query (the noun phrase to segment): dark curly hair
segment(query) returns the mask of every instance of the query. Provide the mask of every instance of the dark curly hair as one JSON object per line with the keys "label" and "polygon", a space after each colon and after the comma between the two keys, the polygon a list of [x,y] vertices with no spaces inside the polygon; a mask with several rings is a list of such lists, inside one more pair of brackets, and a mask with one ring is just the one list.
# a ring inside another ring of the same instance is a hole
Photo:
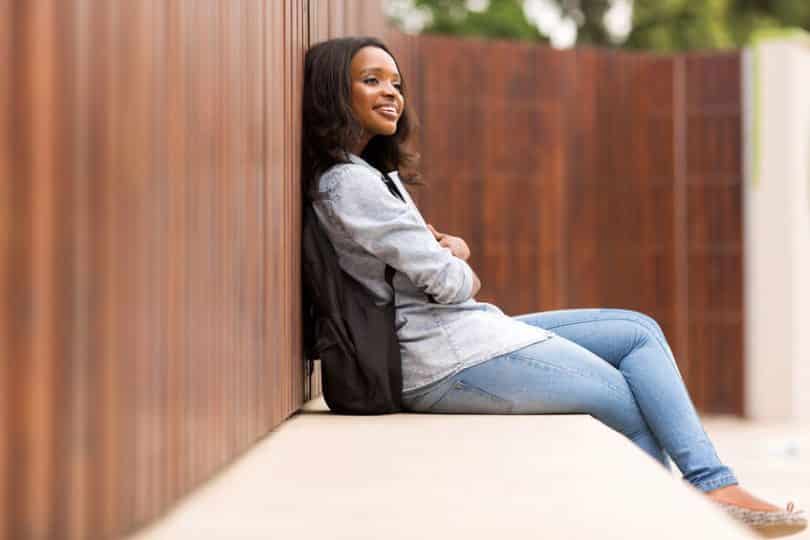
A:
{"label": "dark curly hair", "polygon": [[[321,174],[335,164],[348,162],[347,150],[361,135],[362,129],[352,113],[350,64],[355,54],[366,46],[378,47],[394,57],[384,43],[374,37],[344,37],[321,42],[314,45],[306,52],[302,106],[303,118],[302,143],[302,190],[305,202],[319,199],[317,181]],[[417,170],[418,155],[406,149],[405,144],[415,127],[415,119],[406,102],[394,134],[389,136],[377,135],[370,140],[360,157],[381,171],[398,170],[403,182],[414,185],[424,185]],[[400,72],[403,97],[407,91],[404,78]]]}

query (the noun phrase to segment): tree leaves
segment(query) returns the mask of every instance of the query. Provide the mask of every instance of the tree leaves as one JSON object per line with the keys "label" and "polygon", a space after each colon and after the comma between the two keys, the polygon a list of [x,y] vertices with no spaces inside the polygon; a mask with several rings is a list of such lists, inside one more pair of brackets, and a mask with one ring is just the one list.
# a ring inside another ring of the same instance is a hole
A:
{"label": "tree leaves", "polygon": [[[605,15],[616,0],[538,0],[556,8],[562,16],[578,22],[576,43],[662,51],[674,51],[739,47],[746,45],[755,31],[764,28],[803,28],[810,31],[810,0],[633,0],[632,30],[623,42],[617,44],[604,24]],[[421,31],[431,33],[516,39],[543,42],[549,41],[549,36],[543,34],[527,16],[523,0],[490,0],[484,10],[472,10],[467,0],[412,0],[413,8],[422,10],[430,14],[430,21]]]}

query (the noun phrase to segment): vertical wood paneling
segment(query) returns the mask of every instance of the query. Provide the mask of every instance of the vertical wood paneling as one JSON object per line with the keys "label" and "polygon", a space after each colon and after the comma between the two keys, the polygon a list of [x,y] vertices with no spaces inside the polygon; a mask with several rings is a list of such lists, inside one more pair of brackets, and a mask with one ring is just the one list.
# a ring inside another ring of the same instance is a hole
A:
{"label": "vertical wood paneling", "polygon": [[166,177],[174,180],[168,183],[167,205],[172,209],[168,219],[165,256],[173,262],[168,267],[168,275],[164,285],[164,293],[167,299],[166,334],[167,374],[167,420],[164,433],[167,442],[166,459],[167,474],[165,479],[167,497],[174,499],[180,495],[188,477],[183,465],[189,461],[191,442],[187,436],[187,406],[191,389],[187,382],[187,376],[191,368],[184,338],[188,330],[186,312],[188,301],[188,286],[185,278],[188,263],[187,245],[182,236],[187,218],[187,206],[186,193],[189,188],[188,169],[188,138],[185,113],[189,102],[189,90],[186,61],[188,51],[189,27],[189,6],[188,1],[170,3],[166,8],[167,86],[173,90],[166,95],[167,112],[165,138],[167,152],[174,158],[167,161]]}
{"label": "vertical wood paneling", "polygon": [[132,467],[121,467],[122,463],[132,463],[124,453],[129,451],[130,441],[124,439],[124,398],[129,386],[119,388],[119,380],[131,381],[128,377],[122,377],[128,358],[123,357],[122,341],[124,314],[120,309],[122,295],[125,289],[121,275],[122,257],[115,253],[126,206],[117,205],[116,192],[109,184],[111,178],[122,184],[121,172],[124,165],[119,161],[125,149],[122,143],[120,126],[123,120],[121,89],[125,72],[121,63],[123,46],[121,1],[112,1],[97,10],[96,34],[103,36],[99,49],[101,72],[95,76],[102,90],[99,102],[103,105],[95,119],[102,134],[98,142],[99,175],[91,180],[99,205],[98,220],[93,229],[98,231],[99,265],[95,274],[100,291],[101,305],[97,339],[100,343],[101,359],[99,366],[100,387],[98,404],[103,416],[100,424],[101,450],[99,520],[99,532],[104,537],[112,537],[129,528],[126,509],[131,506],[125,496],[132,490],[119,489],[121,485],[131,485],[128,474]]}
{"label": "vertical wood paneling", "polygon": [[17,269],[26,273],[21,309],[14,311],[25,315],[18,341],[19,348],[12,351],[11,358],[28,360],[14,363],[13,420],[18,426],[11,433],[22,444],[14,456],[14,461],[20,463],[20,506],[17,511],[21,519],[12,527],[12,536],[36,539],[46,538],[55,526],[53,482],[58,476],[55,468],[54,443],[56,434],[54,412],[54,396],[55,384],[61,374],[55,372],[54,322],[58,308],[54,304],[54,274],[56,266],[54,255],[54,209],[56,134],[53,129],[56,83],[54,79],[55,13],[51,3],[15,4],[17,20],[11,25],[18,25],[21,53],[14,55],[14,73],[12,77],[16,85],[12,106],[19,113],[12,123],[22,147],[15,157],[19,160],[11,178],[29,178],[29,186],[13,204],[20,204],[25,214],[12,222],[21,226],[21,256],[30,259],[27,267]]}
{"label": "vertical wood paneling", "polygon": [[[266,378],[270,386],[277,385],[279,380],[279,359],[282,349],[278,330],[282,315],[276,291],[280,291],[283,285],[278,262],[284,260],[280,235],[283,229],[280,204],[285,176],[284,165],[284,148],[285,140],[282,128],[285,124],[284,82],[286,73],[283,58],[284,47],[273,46],[273,40],[268,40],[265,44],[267,66],[265,70],[268,117],[274,120],[267,126],[267,143],[266,156],[267,170],[265,228],[267,232],[265,262],[266,281],[265,304],[268,315],[266,322],[267,348]],[[284,5],[278,1],[264,4],[267,18],[266,36],[277,36],[284,34]],[[274,393],[268,402],[267,419],[272,424],[280,423],[280,394]]]}
{"label": "vertical wood paneling", "polygon": [[742,230],[741,110],[740,85],[728,81],[739,81],[740,58],[738,53],[709,55],[701,54],[686,55],[682,60],[685,77],[684,96],[684,130],[686,139],[683,151],[686,201],[689,218],[686,239],[689,273],[689,323],[698,338],[689,345],[694,348],[690,358],[697,361],[703,383],[700,387],[700,403],[704,408],[719,413],[737,413],[742,410],[743,364],[742,334],[743,330],[742,293]]}
{"label": "vertical wood paneling", "polygon": [[685,100],[686,80],[683,57],[674,58],[673,71],[673,100],[672,104],[673,116],[673,189],[674,228],[673,240],[675,255],[675,269],[673,286],[675,309],[675,326],[678,330],[681,341],[677,343],[678,349],[673,349],[679,363],[685,364],[683,374],[686,378],[691,396],[697,408],[702,408],[704,378],[700,371],[700,366],[692,346],[694,342],[693,336],[700,335],[706,329],[700,328],[697,333],[693,333],[689,318],[689,268],[687,227],[690,210],[687,203],[687,190],[685,146],[686,140]]}
{"label": "vertical wood paneling", "polygon": [[10,435],[0,440],[0,538],[116,538],[146,523],[293,413],[304,401],[300,319],[300,183],[300,100],[304,52],[314,38],[330,31],[327,11],[339,10],[342,23],[332,32],[340,36],[350,27],[374,33],[378,6],[301,0],[223,2],[219,0],[12,2],[0,0],[0,291],[0,353],[5,361],[0,364],[0,428]]}
{"label": "vertical wood paneling", "polygon": [[569,176],[569,195],[567,202],[569,222],[559,225],[569,229],[568,264],[569,287],[565,304],[575,307],[580,307],[593,303],[597,305],[601,303],[598,274],[600,265],[598,257],[598,238],[595,232],[599,230],[598,192],[590,186],[599,173],[599,145],[592,142],[599,140],[597,110],[598,89],[596,85],[599,56],[595,50],[585,49],[577,53],[576,83],[572,91],[575,96],[576,107],[570,116],[571,129],[575,132],[572,151],[577,159],[570,159]]}
{"label": "vertical wood paneling", "polygon": [[151,169],[154,158],[150,144],[151,116],[150,82],[154,71],[150,20],[151,2],[125,2],[122,6],[127,28],[125,40],[125,67],[129,82],[123,91],[127,105],[122,120],[129,128],[123,136],[125,146],[128,150],[122,160],[126,166],[121,194],[126,199],[119,201],[128,206],[128,215],[123,238],[132,247],[126,256],[128,264],[124,272],[125,286],[132,295],[125,301],[133,315],[129,335],[125,338],[133,361],[123,369],[130,372],[133,383],[126,397],[124,421],[134,427],[127,435],[131,442],[132,469],[137,473],[132,475],[132,502],[130,519],[135,523],[143,522],[149,512],[152,451],[152,442],[148,428],[153,406],[151,402],[152,382],[150,375],[154,360],[148,361],[148,328],[151,322],[147,308],[149,301],[147,273],[154,256],[147,239],[147,228],[153,216],[149,198],[149,184],[152,180]]}
{"label": "vertical wood paneling", "polygon": [[9,0],[0,0],[0,433],[7,434],[0,438],[0,538],[10,537],[11,520],[9,516],[11,488],[9,481],[11,477],[10,468],[12,436],[17,434],[12,431],[11,414],[12,399],[11,392],[11,332],[12,328],[11,295],[11,277],[15,264],[11,256],[12,236],[16,233],[12,230],[11,211],[11,202],[12,190],[10,181],[12,152],[9,138],[11,109],[12,41],[13,31],[11,27],[12,12]]}
{"label": "vertical wood paneling", "polygon": [[152,155],[152,166],[147,204],[151,202],[148,237],[148,242],[154,252],[154,259],[147,272],[148,293],[148,319],[151,323],[144,339],[149,345],[146,357],[161,359],[151,363],[151,421],[149,426],[152,454],[150,486],[151,505],[146,520],[157,514],[171,503],[168,493],[169,472],[166,466],[169,441],[163,434],[169,421],[168,406],[168,386],[170,367],[174,360],[168,356],[167,317],[168,312],[164,286],[170,273],[167,249],[170,211],[168,196],[169,192],[167,177],[169,155],[166,148],[167,95],[170,91],[167,82],[167,6],[163,1],[151,0],[149,17],[153,46],[150,51],[153,67],[150,88],[152,123],[149,136]]}
{"label": "vertical wood paneling", "polygon": [[188,52],[188,104],[187,129],[192,136],[188,139],[188,189],[186,193],[187,221],[183,239],[187,244],[185,278],[188,284],[189,301],[187,314],[189,327],[187,335],[190,356],[188,360],[187,383],[189,387],[189,415],[188,419],[190,451],[189,483],[194,484],[199,482],[202,471],[206,470],[210,453],[216,442],[212,440],[204,445],[194,444],[205,437],[204,425],[208,412],[205,398],[209,378],[210,364],[209,357],[212,344],[211,328],[207,326],[207,291],[211,291],[211,284],[208,280],[210,273],[210,262],[206,256],[207,243],[191,241],[196,236],[205,237],[209,235],[212,217],[208,208],[208,197],[211,187],[208,172],[212,157],[210,140],[212,136],[208,123],[213,113],[207,98],[213,91],[213,79],[205,68],[210,65],[212,50],[207,44],[212,31],[210,1],[205,0],[188,6],[188,15],[190,22]]}
{"label": "vertical wood paneling", "polygon": [[[244,224],[245,236],[243,247],[247,262],[244,271],[246,279],[241,291],[239,309],[248,322],[241,326],[247,340],[245,355],[250,362],[250,368],[246,375],[246,384],[252,393],[252,398],[245,402],[245,414],[250,420],[247,430],[245,443],[249,444],[263,436],[267,427],[273,425],[265,416],[266,404],[271,393],[267,389],[272,387],[264,369],[267,361],[266,303],[255,299],[263,299],[267,286],[264,276],[266,261],[265,195],[267,179],[264,140],[267,117],[265,106],[264,65],[265,51],[264,47],[265,29],[263,17],[264,3],[249,3],[243,13],[245,20],[245,70],[248,74],[248,81],[244,89],[246,102],[246,189],[244,195],[244,203],[247,210]],[[245,309],[250,305],[258,305],[256,310]]]}
{"label": "vertical wood paneling", "polygon": [[78,537],[86,535],[86,518],[88,454],[86,435],[91,413],[87,407],[87,396],[91,393],[88,356],[88,336],[85,324],[87,307],[84,301],[89,298],[86,278],[89,268],[84,265],[89,257],[87,231],[86,165],[84,148],[87,138],[86,110],[80,98],[86,78],[86,63],[82,57],[84,45],[81,23],[81,4],[74,6],[63,4],[55,6],[54,14],[63,29],[56,37],[54,82],[57,86],[52,129],[59,144],[55,153],[55,170],[60,172],[59,180],[55,183],[54,230],[54,257],[60,264],[50,308],[55,317],[54,346],[60,352],[52,360],[60,381],[53,389],[55,428],[55,454],[65,464],[55,468],[54,511],[54,526],[69,536]]}

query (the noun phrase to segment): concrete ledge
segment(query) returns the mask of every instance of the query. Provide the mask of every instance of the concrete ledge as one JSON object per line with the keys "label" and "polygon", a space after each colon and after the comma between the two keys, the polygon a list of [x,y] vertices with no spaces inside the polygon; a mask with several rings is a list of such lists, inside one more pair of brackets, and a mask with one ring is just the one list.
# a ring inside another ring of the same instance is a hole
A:
{"label": "concrete ledge", "polygon": [[321,398],[310,402],[243,457],[175,507],[166,517],[136,535],[135,539],[298,539],[409,539],[449,538],[490,540],[494,538],[525,539],[577,539],[758,538],[729,518],[695,489],[671,475],[629,441],[587,415],[438,415],[402,414],[377,417],[348,417],[329,414]]}

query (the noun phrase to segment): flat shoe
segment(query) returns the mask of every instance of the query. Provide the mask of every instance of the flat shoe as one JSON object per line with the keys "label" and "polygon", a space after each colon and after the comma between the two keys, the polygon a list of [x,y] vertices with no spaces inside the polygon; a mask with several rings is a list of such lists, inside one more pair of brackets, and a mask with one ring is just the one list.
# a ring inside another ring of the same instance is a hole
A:
{"label": "flat shoe", "polygon": [[758,511],[727,503],[718,503],[728,515],[752,528],[763,537],[772,538],[796,533],[807,527],[807,517],[804,510],[794,510],[794,502],[789,502],[785,511]]}

